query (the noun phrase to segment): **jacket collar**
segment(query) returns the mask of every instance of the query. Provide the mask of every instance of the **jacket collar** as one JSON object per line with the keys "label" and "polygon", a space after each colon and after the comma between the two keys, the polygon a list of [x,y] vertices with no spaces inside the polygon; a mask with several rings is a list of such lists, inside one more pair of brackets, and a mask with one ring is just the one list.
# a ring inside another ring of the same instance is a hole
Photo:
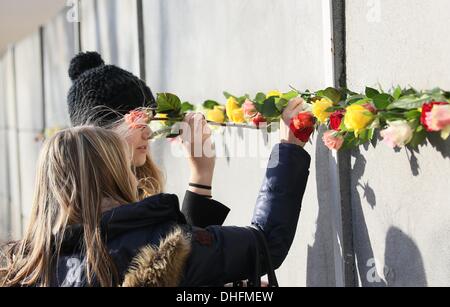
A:
{"label": "jacket collar", "polygon": [[[102,235],[107,242],[131,230],[135,229],[168,222],[174,222],[180,224],[186,224],[186,220],[184,216],[180,211],[178,197],[172,194],[158,194],[133,204],[122,205],[104,213],[101,220],[101,227]],[[62,252],[72,252],[78,248],[83,239],[83,225],[72,225],[67,227],[64,235],[62,247]]]}

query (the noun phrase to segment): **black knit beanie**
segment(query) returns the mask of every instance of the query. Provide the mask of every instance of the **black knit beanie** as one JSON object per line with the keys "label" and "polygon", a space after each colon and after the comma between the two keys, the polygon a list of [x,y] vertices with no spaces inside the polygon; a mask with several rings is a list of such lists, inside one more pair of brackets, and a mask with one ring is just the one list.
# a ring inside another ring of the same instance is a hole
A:
{"label": "black knit beanie", "polygon": [[95,52],[88,52],[79,54],[72,59],[69,70],[69,75],[73,83],[68,95],[68,108],[71,122],[73,126],[77,126],[85,124],[93,124],[101,126],[107,125],[118,120],[124,115],[133,110],[143,107],[155,107],[156,103],[155,99],[149,87],[140,79],[129,72],[113,65],[106,65],[99,54]]}

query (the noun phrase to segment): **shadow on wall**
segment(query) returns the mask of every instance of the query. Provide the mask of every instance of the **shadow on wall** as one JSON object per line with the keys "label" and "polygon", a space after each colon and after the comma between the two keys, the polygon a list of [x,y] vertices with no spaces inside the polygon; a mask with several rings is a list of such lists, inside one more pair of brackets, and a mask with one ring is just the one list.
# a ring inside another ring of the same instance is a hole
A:
{"label": "shadow on wall", "polygon": [[[422,144],[422,146],[427,146],[431,145],[434,149],[440,153],[444,159],[450,159],[450,139],[446,140],[447,141],[442,140],[442,139],[438,133],[432,133],[427,136],[427,141]],[[410,164],[412,173],[415,177],[419,175],[420,167],[417,159],[416,154],[420,154],[420,147],[415,149],[407,148],[408,157]],[[397,152],[401,151],[398,148],[396,151]]]}
{"label": "shadow on wall", "polygon": [[[363,191],[362,196],[370,206],[373,211],[377,205],[376,196],[376,192],[370,187],[369,182],[360,182],[365,171],[365,167],[367,162],[359,148],[352,150],[352,156],[355,160],[351,173],[351,196],[353,212],[354,245],[357,269],[359,276],[360,286],[369,287],[383,287],[414,286],[416,287],[427,286],[425,271],[421,253],[414,241],[399,229],[392,226],[386,234],[385,245],[384,267],[380,267],[379,261],[375,258],[364,211],[362,207],[362,200],[358,188],[362,188]],[[416,159],[412,159],[408,157],[410,162],[414,177],[418,175],[419,167]],[[364,148],[368,150],[368,146]]]}
{"label": "shadow on wall", "polygon": [[332,287],[336,285],[334,257],[333,226],[332,228],[332,209],[330,205],[331,202],[329,193],[323,193],[330,189],[329,176],[329,150],[324,145],[322,141],[323,131],[321,130],[317,137],[315,144],[315,161],[316,183],[318,202],[318,214],[316,222],[316,228],[314,238],[314,242],[312,246],[308,246],[307,257],[306,287]]}
{"label": "shadow on wall", "polygon": [[385,265],[384,273],[385,272],[386,285],[390,287],[426,287],[427,283],[423,260],[419,249],[412,239],[396,227],[391,227],[386,236],[385,255],[384,259]]}
{"label": "shadow on wall", "polygon": [[[441,154],[444,159],[450,159],[450,138],[445,141],[441,139],[440,133],[432,133],[427,135],[427,139],[417,148],[412,148],[406,147],[406,150],[411,169],[412,175],[414,176],[418,176],[420,172],[420,167],[416,154],[420,154],[421,147],[428,146],[432,147]],[[371,144],[375,147],[382,141],[382,139],[378,131],[376,139],[375,137]],[[396,148],[394,150],[397,154],[403,150],[400,148]],[[363,146],[367,150],[369,149],[370,143]]]}

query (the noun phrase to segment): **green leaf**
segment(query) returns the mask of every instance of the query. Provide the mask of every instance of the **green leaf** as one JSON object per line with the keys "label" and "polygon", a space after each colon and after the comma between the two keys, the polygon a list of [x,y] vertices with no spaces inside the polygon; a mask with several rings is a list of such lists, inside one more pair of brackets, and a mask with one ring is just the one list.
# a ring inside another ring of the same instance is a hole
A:
{"label": "green leaf", "polygon": [[368,139],[371,140],[374,138],[375,134],[375,129],[369,129],[368,132]]}
{"label": "green leaf", "polygon": [[266,101],[266,95],[263,93],[261,92],[257,94],[254,101],[258,103],[263,103],[264,101],[265,99]]}
{"label": "green leaf", "polygon": [[275,104],[279,112],[282,113],[287,106],[289,102],[289,100],[284,98],[275,98]]}
{"label": "green leaf", "polygon": [[367,97],[373,99],[375,96],[380,94],[381,93],[377,90],[369,87],[366,87],[365,93]]}
{"label": "green leaf", "polygon": [[275,103],[275,97],[271,97],[267,99],[261,104],[257,103],[255,106],[258,112],[262,114],[265,118],[274,118],[281,115],[281,113],[277,108],[276,104]]}
{"label": "green leaf", "polygon": [[352,91],[345,87],[341,88],[340,91],[342,96],[347,95],[354,96],[359,94],[357,93]]}
{"label": "green leaf", "polygon": [[346,128],[344,119],[342,119],[339,129],[341,132],[347,131],[347,126]]}
{"label": "green leaf", "polygon": [[379,110],[383,110],[387,108],[389,104],[393,101],[393,97],[391,95],[387,94],[380,94],[376,95],[372,98],[376,108]]}
{"label": "green leaf", "polygon": [[410,121],[419,119],[421,116],[421,112],[416,109],[414,109],[405,113],[405,115],[406,119]]}
{"label": "green leaf", "polygon": [[176,95],[169,93],[161,93],[157,94],[157,103],[158,107],[157,109],[157,113],[162,113],[166,114],[172,112],[179,113],[181,110],[181,101]]}
{"label": "green leaf", "polygon": [[361,132],[360,133],[358,137],[359,140],[358,141],[359,144],[363,144],[367,142],[368,140],[369,142],[369,131],[370,130],[366,129]]}
{"label": "green leaf", "polygon": [[236,96],[233,95],[225,91],[224,90],[223,94],[227,100],[228,99],[231,97],[236,98],[237,100]]}
{"label": "green leaf", "polygon": [[408,88],[410,89],[406,89],[402,90],[402,92],[401,96],[405,96],[416,95],[418,94],[418,91],[413,88]]}
{"label": "green leaf", "polygon": [[393,96],[395,100],[397,100],[401,97],[402,93],[402,90],[400,86],[397,86],[393,93]]}
{"label": "green leaf", "polygon": [[286,93],[281,96],[281,98],[286,100],[289,101],[292,99],[297,97],[298,95],[299,94],[295,91],[291,91],[287,93]]}
{"label": "green leaf", "polygon": [[408,145],[409,146],[413,148],[415,148],[422,144],[425,141],[427,134],[425,130],[423,130],[421,131],[415,132],[411,141]]}
{"label": "green leaf", "polygon": [[363,95],[354,95],[347,98],[346,103],[348,105],[354,104],[355,102],[362,101],[360,100],[367,98]]}
{"label": "green leaf", "polygon": [[422,107],[424,103],[428,102],[430,99],[429,97],[419,98],[418,98],[414,96],[404,96],[397,101],[391,104],[387,107],[388,110],[397,109],[403,109],[408,110],[417,109]]}
{"label": "green leaf", "polygon": [[189,111],[194,111],[195,109],[194,105],[193,105],[188,102],[184,102],[181,106],[181,112],[184,113],[188,112]]}
{"label": "green leaf", "polygon": [[344,141],[343,145],[341,149],[349,149],[353,148],[357,146],[358,141],[353,132],[348,132],[344,137]]}
{"label": "green leaf", "polygon": [[404,120],[404,113],[394,112],[380,112],[379,115],[381,120],[388,121]]}
{"label": "green leaf", "polygon": [[241,107],[248,98],[248,95],[244,95],[246,96],[242,96],[238,98],[237,97],[238,105]]}
{"label": "green leaf", "polygon": [[339,103],[341,99],[341,92],[335,88],[329,87],[329,88],[317,92],[317,96],[322,97],[328,98],[330,100],[334,103]]}
{"label": "green leaf", "polygon": [[327,108],[325,111],[325,112],[332,113],[339,110],[343,110],[345,109],[341,106],[334,106]]}
{"label": "green leaf", "polygon": [[208,100],[203,103],[203,107],[206,109],[210,109],[210,110],[214,109],[215,106],[219,106],[220,104],[217,102],[212,100]]}

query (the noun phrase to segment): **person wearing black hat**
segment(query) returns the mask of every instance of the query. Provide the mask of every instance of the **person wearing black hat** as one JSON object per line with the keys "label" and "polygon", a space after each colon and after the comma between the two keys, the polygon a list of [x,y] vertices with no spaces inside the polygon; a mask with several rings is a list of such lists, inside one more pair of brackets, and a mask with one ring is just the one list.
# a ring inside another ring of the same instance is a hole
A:
{"label": "person wearing black hat", "polygon": [[[143,108],[156,108],[156,101],[152,92],[145,82],[131,73],[116,66],[106,65],[98,52],[87,52],[79,54],[72,59],[69,69],[69,75],[73,83],[68,93],[68,109],[71,122],[73,126],[92,125],[114,129],[125,138],[131,150],[133,167],[139,182],[139,192],[141,199],[163,192],[163,176],[149,154],[149,140],[152,133],[148,125],[141,125],[132,129],[123,123],[123,118],[135,110]],[[212,225],[220,225],[225,221],[230,209],[211,198],[211,186],[215,164],[215,157],[203,156],[199,158],[189,156],[188,160],[191,171],[190,186],[186,192],[182,210],[190,224],[201,227]],[[192,128],[196,121],[203,121],[202,125],[206,125],[204,118],[199,119],[198,116],[190,115],[187,122]],[[116,123],[122,123],[119,130]]]}

